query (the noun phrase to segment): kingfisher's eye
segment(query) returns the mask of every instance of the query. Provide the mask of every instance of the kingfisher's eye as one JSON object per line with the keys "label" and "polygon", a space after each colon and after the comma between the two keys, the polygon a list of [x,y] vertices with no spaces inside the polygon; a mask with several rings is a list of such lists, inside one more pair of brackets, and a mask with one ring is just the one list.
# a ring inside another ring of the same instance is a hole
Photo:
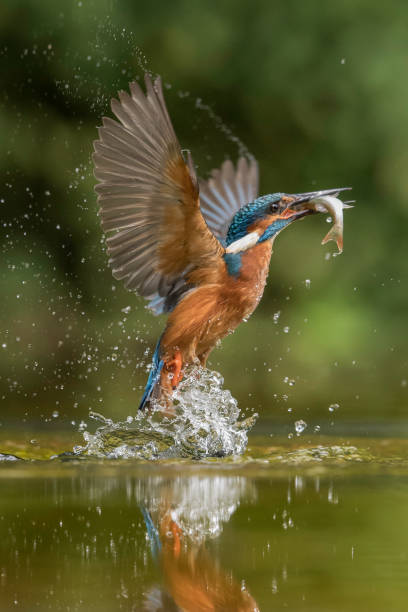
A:
{"label": "kingfisher's eye", "polygon": [[279,209],[279,202],[275,202],[271,204],[270,204],[269,208],[269,212],[274,213],[278,211]]}

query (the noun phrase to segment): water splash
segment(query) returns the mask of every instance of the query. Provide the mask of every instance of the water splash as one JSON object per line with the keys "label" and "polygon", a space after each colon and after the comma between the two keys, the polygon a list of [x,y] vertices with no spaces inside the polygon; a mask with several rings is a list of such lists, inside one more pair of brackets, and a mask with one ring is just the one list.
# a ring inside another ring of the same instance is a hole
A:
{"label": "water splash", "polygon": [[0,462],[13,462],[22,460],[18,457],[18,456],[10,454],[4,453],[0,453]]}
{"label": "water splash", "polygon": [[240,411],[237,402],[228,390],[222,388],[224,380],[218,372],[195,366],[188,369],[185,377],[173,395],[175,415],[165,417],[160,406],[153,406],[152,410],[141,412],[124,422],[115,423],[93,412],[93,417],[104,424],[93,433],[83,432],[86,445],[75,447],[74,453],[80,455],[114,458],[136,458],[150,460],[181,457],[199,459],[207,457],[217,457],[242,454],[245,450],[248,441],[247,434],[256,421],[257,414],[239,421]]}

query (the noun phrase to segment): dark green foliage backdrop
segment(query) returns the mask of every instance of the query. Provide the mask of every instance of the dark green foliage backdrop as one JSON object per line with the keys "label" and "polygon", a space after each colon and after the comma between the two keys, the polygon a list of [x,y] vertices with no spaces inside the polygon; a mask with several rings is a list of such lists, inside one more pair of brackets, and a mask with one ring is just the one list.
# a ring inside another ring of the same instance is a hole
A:
{"label": "dark green foliage backdrop", "polygon": [[[262,191],[298,191],[352,185],[358,206],[346,214],[345,251],[341,258],[326,257],[333,247],[319,245],[328,228],[324,218],[309,218],[284,232],[275,245],[268,287],[256,315],[213,354],[211,365],[220,370],[243,408],[250,407],[291,427],[301,417],[311,425],[355,421],[399,424],[406,416],[408,380],[406,305],[408,156],[407,4],[402,1],[297,1],[139,2],[3,0],[0,9],[2,86],[0,116],[1,179],[0,202],[2,229],[0,272],[1,297],[0,362],[1,420],[25,418],[32,425],[53,417],[60,423],[85,419],[90,407],[114,418],[134,413],[152,346],[164,323],[145,312],[141,299],[129,294],[110,277],[97,218],[90,155],[100,117],[109,112],[109,99],[147,68],[164,76],[170,112],[182,146],[192,150],[201,175],[229,156],[236,158],[244,144],[260,161]],[[327,409],[333,402],[341,406],[333,413]]]}

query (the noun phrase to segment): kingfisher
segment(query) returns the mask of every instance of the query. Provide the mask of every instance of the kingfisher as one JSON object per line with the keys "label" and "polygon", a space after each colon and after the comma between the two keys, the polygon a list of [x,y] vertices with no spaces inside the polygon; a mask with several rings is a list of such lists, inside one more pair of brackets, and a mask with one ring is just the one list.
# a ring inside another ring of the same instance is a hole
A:
{"label": "kingfisher", "polygon": [[167,324],[157,343],[149,376],[139,407],[143,409],[153,401],[168,405],[173,392],[181,381],[186,367],[194,363],[205,367],[209,354],[221,338],[234,331],[239,324],[253,313],[264,293],[274,241],[279,233],[294,222],[317,212],[309,203],[323,196],[336,196],[347,187],[296,194],[278,192],[258,196],[259,171],[257,161],[252,156],[241,156],[235,165],[231,160],[225,160],[219,169],[214,169],[207,180],[198,178],[190,151],[181,149],[166,106],[160,77],[154,78],[145,74],[145,93],[137,82],[129,83],[130,93],[121,90],[111,102],[111,109],[117,120],[103,116],[102,126],[98,128],[99,139],[94,142],[93,158],[100,217],[103,230],[106,234],[107,253],[114,278],[123,281],[126,288],[144,297],[154,314],[168,313]]}

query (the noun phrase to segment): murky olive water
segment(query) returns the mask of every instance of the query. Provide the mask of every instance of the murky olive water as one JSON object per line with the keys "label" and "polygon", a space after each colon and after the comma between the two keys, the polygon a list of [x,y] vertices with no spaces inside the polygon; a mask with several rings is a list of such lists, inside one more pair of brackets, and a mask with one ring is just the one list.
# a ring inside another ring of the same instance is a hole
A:
{"label": "murky olive water", "polygon": [[[220,611],[249,610],[356,611],[365,608],[376,611],[408,609],[408,445],[404,440],[336,439],[317,436],[297,439],[253,438],[244,457],[201,461],[181,460],[150,462],[130,460],[58,459],[50,461],[2,461],[0,465],[0,578],[1,610],[157,610]],[[51,455],[67,441],[56,437],[45,452],[45,437],[32,444],[15,443],[14,454],[27,456]],[[0,449],[11,454],[13,441],[4,437]]]}

